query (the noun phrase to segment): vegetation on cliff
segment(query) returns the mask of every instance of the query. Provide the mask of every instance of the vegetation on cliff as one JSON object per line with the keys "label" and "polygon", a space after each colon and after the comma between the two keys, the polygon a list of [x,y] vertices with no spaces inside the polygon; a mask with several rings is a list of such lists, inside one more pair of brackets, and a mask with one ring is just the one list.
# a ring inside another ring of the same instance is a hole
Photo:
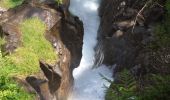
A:
{"label": "vegetation on cliff", "polygon": [[8,9],[8,8],[12,8],[16,6],[21,4],[24,0],[1,0],[0,3],[0,7]]}
{"label": "vegetation on cliff", "polygon": [[[54,51],[52,46],[51,43],[46,40],[44,34],[46,30],[46,26],[45,25],[40,19],[36,18],[29,18],[31,19],[27,19],[21,23],[20,28],[20,29],[22,33],[22,46],[16,49],[15,52],[10,55],[8,55],[4,57],[3,58],[1,53],[0,58],[0,74],[1,72],[0,79],[0,99],[5,100],[10,100],[8,99],[17,100],[29,100],[33,97],[32,96],[24,92],[22,88],[15,83],[11,78],[13,77],[17,77],[24,78],[25,76],[37,73],[39,70],[39,61],[40,59],[44,60],[50,64],[54,64],[55,63],[57,59],[57,55]],[[2,42],[0,43],[5,43],[5,42],[2,38],[1,40]]]}
{"label": "vegetation on cliff", "polygon": [[110,88],[109,87],[106,93],[106,100],[168,100],[170,99],[169,95],[170,89],[169,83],[170,85],[170,75],[152,74],[148,74],[144,76],[141,76],[141,78],[137,78],[132,75],[127,69],[125,69],[119,73],[119,81],[118,83],[112,82]]}
{"label": "vegetation on cliff", "polygon": [[[21,4],[23,4],[21,3],[25,0],[0,0],[0,7],[8,9],[11,8],[13,8]],[[57,5],[62,4],[62,0],[55,0],[55,1]],[[36,1],[38,0],[34,0]]]}
{"label": "vegetation on cliff", "polygon": [[[111,85],[106,92],[106,100],[170,100],[170,71],[169,69],[170,65],[169,58],[170,60],[169,54],[170,48],[170,19],[170,1],[168,0],[167,0],[165,9],[167,10],[163,20],[159,23],[158,22],[156,26],[154,29],[154,34],[153,34],[155,39],[149,45],[145,46],[145,51],[146,49],[149,54],[150,52],[151,60],[150,64],[147,68],[143,68],[139,71],[141,71],[145,72],[141,74],[137,73],[136,75],[132,74],[132,70],[126,69],[125,69],[118,73],[118,80],[115,82],[111,82]],[[141,70],[145,69],[145,71]]]}

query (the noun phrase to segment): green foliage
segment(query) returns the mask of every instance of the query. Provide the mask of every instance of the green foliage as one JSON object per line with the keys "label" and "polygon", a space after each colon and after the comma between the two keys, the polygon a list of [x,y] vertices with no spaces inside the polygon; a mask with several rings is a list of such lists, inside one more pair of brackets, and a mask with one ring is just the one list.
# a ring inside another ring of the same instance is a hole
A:
{"label": "green foliage", "polygon": [[63,0],[55,0],[58,6],[59,5],[63,3]]}
{"label": "green foliage", "polygon": [[9,56],[8,56],[12,63],[15,65],[15,69],[17,69],[17,72],[14,73],[17,75],[27,75],[35,73],[39,71],[39,61],[40,59],[45,61],[48,63],[53,64],[55,63],[57,58],[56,54],[53,49],[53,48],[50,43],[46,40],[44,35],[46,28],[45,24],[39,19],[37,18],[30,18],[21,23],[20,28],[21,28],[22,36],[22,40],[23,46],[17,49],[16,50],[14,53]]}
{"label": "green foliage", "polygon": [[[106,95],[106,100],[170,100],[170,75],[165,75],[159,74],[159,70],[157,74],[147,73],[146,75],[142,75],[142,79],[140,78],[134,79],[135,76],[132,76],[127,70],[123,70],[123,71],[119,73],[119,78],[118,76],[119,81],[118,83],[112,82],[110,88],[107,90]],[[170,46],[170,0],[167,0],[166,6],[167,12],[165,15],[165,19],[161,22],[163,23],[158,23],[155,29],[154,36],[155,36],[155,40],[154,42],[150,44],[149,48],[153,51],[155,52],[155,50],[158,51],[162,48],[164,48],[168,49]],[[161,58],[160,59],[157,57],[155,58],[161,60],[165,60]],[[166,65],[164,65],[168,67],[170,66]],[[168,70],[166,69],[161,69],[164,70]]]}
{"label": "green foliage", "polygon": [[167,10],[168,10],[169,15],[170,13],[170,1],[168,0],[166,0],[166,5],[165,5]]}
{"label": "green foliage", "polygon": [[144,84],[145,84],[142,89],[140,89],[138,88],[140,84],[139,85],[139,80],[135,80],[133,76],[127,71],[129,70],[123,70],[119,75],[119,83],[111,82],[111,86],[110,87],[107,91],[106,93],[105,100],[170,100],[170,75],[165,75],[153,74],[149,74],[145,76],[145,80],[146,78],[149,82],[150,83],[146,83],[144,80]]}
{"label": "green foliage", "polygon": [[32,53],[31,57],[32,56],[37,56],[38,59],[42,59],[46,61],[47,63],[51,63],[52,64],[56,62],[57,57],[55,52],[50,42],[46,40],[45,35],[44,37],[45,30],[46,32],[46,27],[45,25],[40,19],[36,18],[30,18],[32,19],[28,19],[24,21],[21,25],[21,30],[23,34],[22,43],[23,41],[23,48],[19,49],[22,51],[21,49],[24,49],[25,53],[28,52],[31,54]]}
{"label": "green foliage", "polygon": [[105,98],[107,100],[134,100],[136,97],[136,91],[135,93],[136,89],[136,82],[135,80],[128,70],[124,69],[126,70],[122,70],[124,71],[120,72],[118,78],[119,76],[119,83],[116,83],[112,82],[110,88],[107,90]]}
{"label": "green foliage", "polygon": [[158,23],[156,27],[155,28],[155,33],[154,31],[155,35],[154,33],[155,37],[155,40],[152,44],[151,42],[150,48],[152,49],[156,49],[161,48],[170,47],[170,27],[169,29],[170,25],[170,1],[168,0],[167,1],[166,5],[167,13],[165,14],[165,18],[162,23]]}
{"label": "green foliage", "polygon": [[[0,7],[8,9],[11,8],[13,8],[21,4],[23,4],[21,3],[25,0],[0,0]],[[58,5],[63,3],[63,1],[61,0],[55,0],[57,4]]]}
{"label": "green foliage", "polygon": [[23,89],[16,84],[16,83],[11,80],[11,77],[16,76],[14,77],[19,77],[23,78],[28,75],[36,73],[39,71],[39,60],[42,59],[47,62],[51,64],[53,64],[56,62],[57,58],[57,56],[53,49],[54,48],[50,45],[52,44],[46,40],[44,34],[46,30],[46,26],[45,25],[40,19],[36,18],[29,18],[31,19],[27,19],[20,24],[20,29],[22,33],[22,46],[16,49],[15,52],[10,55],[8,55],[4,57],[2,57],[2,53],[0,51],[0,96],[0,100],[32,100],[30,99],[34,97],[31,95],[30,95],[23,91]]}
{"label": "green foliage", "polygon": [[[0,46],[4,44],[5,44],[5,39],[4,38],[0,38]],[[1,34],[1,33],[0,32],[0,34]]]}
{"label": "green foliage", "polygon": [[1,72],[0,77],[0,100],[32,100],[33,96],[33,95],[27,93],[19,86],[13,81],[11,80],[10,76],[15,73],[19,71],[17,69],[16,67],[11,61],[8,57],[2,57],[1,51],[0,53],[0,74]]}
{"label": "green foliage", "polygon": [[170,100],[170,84],[169,86],[170,82],[170,75],[157,75],[153,74],[148,77],[150,79],[147,79],[153,82],[148,86],[146,86],[143,92],[139,97],[138,99],[141,100]]}
{"label": "green foliage", "polygon": [[6,8],[7,9],[15,7],[21,4],[24,0],[0,0],[0,7]]}
{"label": "green foliage", "polygon": [[156,29],[155,30],[155,34],[156,36],[155,35],[156,41],[156,43],[158,47],[169,47],[170,45],[170,28],[169,30],[170,24],[170,16],[168,15],[166,15],[166,20],[162,22],[164,23],[157,25]]}

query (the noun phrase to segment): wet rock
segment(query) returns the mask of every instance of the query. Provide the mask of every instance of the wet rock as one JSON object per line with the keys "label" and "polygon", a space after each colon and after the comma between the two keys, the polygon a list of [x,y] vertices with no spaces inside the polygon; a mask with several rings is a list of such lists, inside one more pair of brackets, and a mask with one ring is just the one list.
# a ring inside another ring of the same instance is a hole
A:
{"label": "wet rock", "polygon": [[61,81],[61,76],[53,70],[53,67],[49,65],[44,63],[45,62],[40,61],[40,67],[44,74],[47,79],[48,79],[48,83],[49,89],[52,94],[60,87]]}
{"label": "wet rock", "polygon": [[[102,0],[101,3],[99,11],[99,16],[101,17],[101,21],[98,33],[98,44],[96,48],[96,51],[100,51],[101,52],[96,52],[96,65],[98,61],[101,64],[111,65],[116,64],[117,66],[114,72],[115,72],[119,71],[125,67],[127,68],[131,68],[136,65],[148,66],[147,61],[148,54],[142,52],[146,50],[145,49],[144,47],[150,43],[153,39],[153,34],[152,36],[153,31],[154,23],[161,20],[162,17],[165,12],[164,8],[159,5],[152,6],[149,10],[145,9],[141,12],[140,16],[136,18],[137,15],[142,8],[145,4],[145,0],[144,1],[128,0]],[[160,1],[160,5],[164,3],[164,1]],[[104,58],[103,61],[100,61],[101,58]]]}
{"label": "wet rock", "polygon": [[41,78],[39,75],[38,79],[36,76],[28,76],[26,79],[26,80],[34,89],[36,93],[37,93],[40,100],[51,100],[57,98],[55,94],[56,91],[60,88],[61,80],[61,76],[52,69],[55,68],[41,61],[40,62],[40,67],[45,77],[44,79],[42,75]]}
{"label": "wet rock", "polygon": [[22,86],[25,91],[29,93],[35,93],[35,91],[33,87],[27,82],[25,78],[19,77],[14,77],[16,76],[12,77],[13,80],[17,82],[20,86]]}
{"label": "wet rock", "polygon": [[[59,38],[55,40],[54,40],[57,45],[56,48],[58,51],[59,57],[59,61],[58,65],[60,70],[61,70],[62,74],[62,79],[60,87],[57,92],[58,93],[57,96],[58,100],[67,100],[67,96],[68,96],[70,91],[72,90],[73,80],[72,72],[75,67],[78,67],[79,64],[82,56],[83,35],[83,25],[81,21],[76,17],[70,16],[69,16],[66,18],[61,20],[60,25],[56,25],[52,28],[50,32],[53,36]],[[55,30],[58,29],[60,30]]]}

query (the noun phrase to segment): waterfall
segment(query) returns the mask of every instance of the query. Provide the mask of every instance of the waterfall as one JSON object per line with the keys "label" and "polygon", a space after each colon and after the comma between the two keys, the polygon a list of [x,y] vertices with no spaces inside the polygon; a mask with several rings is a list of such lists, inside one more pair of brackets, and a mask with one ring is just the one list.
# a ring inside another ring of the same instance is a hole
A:
{"label": "waterfall", "polygon": [[108,86],[111,84],[105,80],[101,77],[101,74],[105,76],[107,78],[111,79],[112,73],[112,71],[105,66],[104,65],[96,68],[94,70],[93,66],[94,62],[93,63],[94,57],[94,52],[95,54],[94,48],[97,42],[97,31],[100,23],[100,19],[98,15],[98,9],[100,2],[100,0],[70,0],[70,7],[69,9],[71,13],[77,16],[83,21],[84,27],[84,31],[83,50],[82,52],[83,54],[80,65],[73,71],[74,83],[73,92],[71,98],[70,96],[70,100],[104,100],[105,91],[106,87],[104,86]]}

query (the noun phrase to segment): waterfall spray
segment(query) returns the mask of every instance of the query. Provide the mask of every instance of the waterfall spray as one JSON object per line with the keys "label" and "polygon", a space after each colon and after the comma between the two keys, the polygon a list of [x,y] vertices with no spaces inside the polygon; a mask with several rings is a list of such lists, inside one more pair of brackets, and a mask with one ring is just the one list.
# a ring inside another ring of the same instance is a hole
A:
{"label": "waterfall spray", "polygon": [[[99,27],[100,21],[100,19],[98,15],[98,9],[100,2],[100,0],[71,0],[70,3],[70,7],[69,9],[71,13],[77,16],[83,21],[84,27],[84,31],[83,50],[82,52],[83,54],[80,65],[73,71],[74,82],[73,93],[71,97],[70,96],[70,100],[104,100],[105,90],[106,89],[105,86],[109,86],[111,84],[107,81],[105,80],[100,76],[102,75],[110,79],[111,79],[112,73],[106,66],[101,66],[94,68],[93,69],[94,63],[94,59],[95,53],[94,49],[97,43],[97,32]],[[104,56],[102,52],[102,45],[99,45],[97,51],[96,51],[99,55],[99,59],[97,64],[96,65],[96,66],[101,65],[102,62],[104,58]]]}

